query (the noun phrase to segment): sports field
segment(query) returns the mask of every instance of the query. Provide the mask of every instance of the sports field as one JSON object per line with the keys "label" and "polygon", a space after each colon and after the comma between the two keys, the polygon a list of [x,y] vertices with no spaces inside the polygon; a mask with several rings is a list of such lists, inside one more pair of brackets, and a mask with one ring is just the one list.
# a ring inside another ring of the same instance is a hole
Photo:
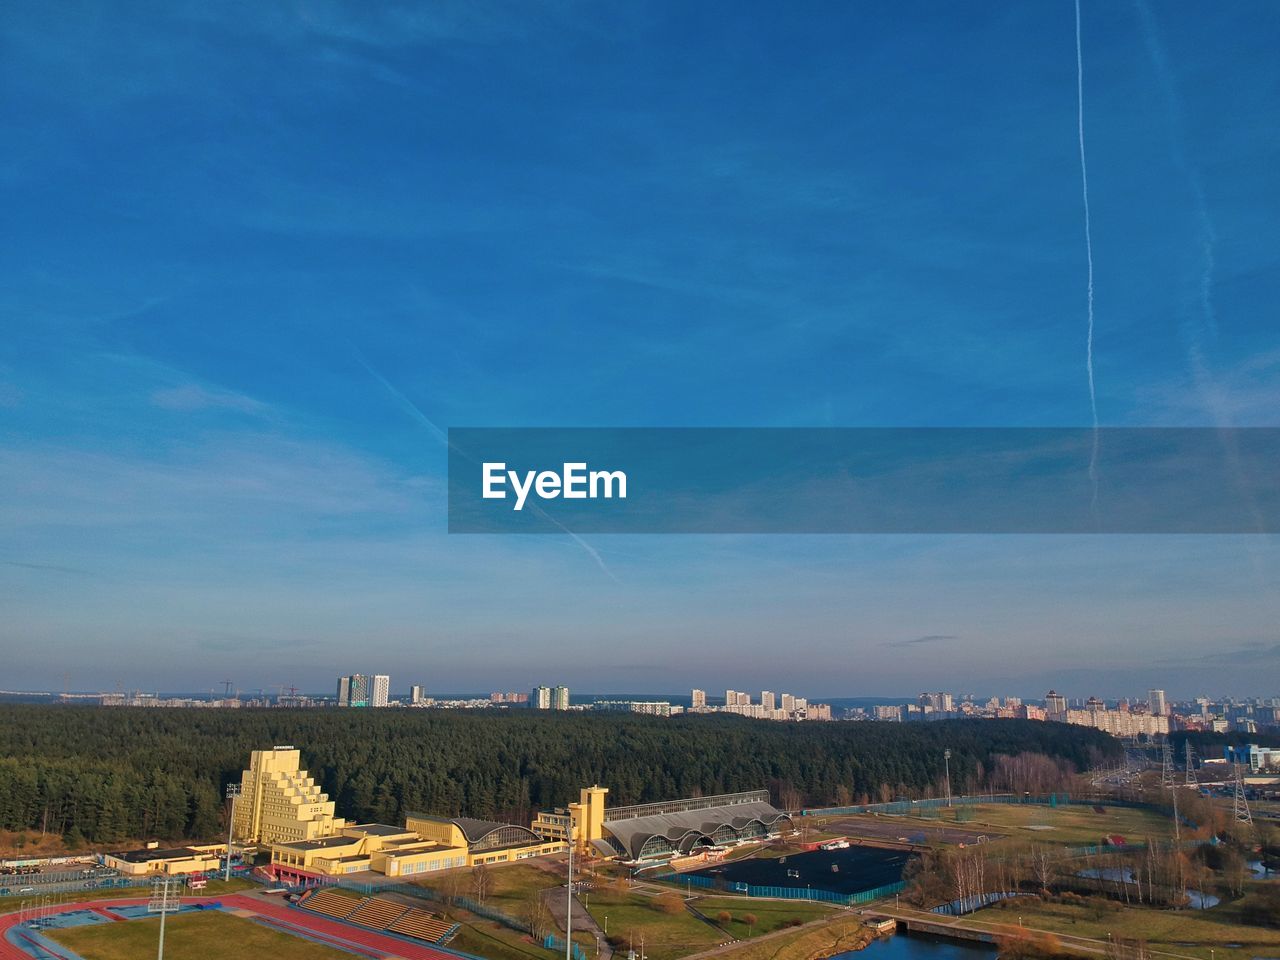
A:
{"label": "sports field", "polygon": [[[239,960],[244,957],[269,957],[273,960],[351,960],[351,954],[270,929],[260,924],[216,910],[166,918],[165,956],[174,960]],[[49,937],[88,960],[134,960],[154,954],[157,947],[159,919],[90,925],[47,931]]]}
{"label": "sports field", "polygon": [[1151,810],[1103,806],[1102,813],[1087,805],[999,804],[980,804],[938,811],[936,815],[918,817],[879,815],[840,816],[824,824],[824,831],[878,840],[906,838],[914,842],[930,844],[974,843],[982,835],[994,843],[1005,837],[1012,841],[1032,841],[1074,846],[1100,844],[1105,836],[1120,835],[1132,842],[1173,836],[1173,826],[1169,818]]}

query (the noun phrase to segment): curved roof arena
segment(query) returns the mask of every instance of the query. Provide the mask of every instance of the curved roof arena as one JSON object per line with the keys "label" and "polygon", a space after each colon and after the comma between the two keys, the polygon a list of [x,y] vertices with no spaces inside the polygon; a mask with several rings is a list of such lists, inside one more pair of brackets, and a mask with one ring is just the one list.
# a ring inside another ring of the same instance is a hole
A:
{"label": "curved roof arena", "polygon": [[687,852],[700,841],[714,844],[716,832],[725,833],[726,829],[738,835],[754,822],[767,830],[782,821],[790,822],[790,817],[767,802],[758,801],[611,821],[607,820],[602,824],[605,831],[628,857],[634,860],[640,859],[646,842],[656,838],[663,839],[679,852]]}

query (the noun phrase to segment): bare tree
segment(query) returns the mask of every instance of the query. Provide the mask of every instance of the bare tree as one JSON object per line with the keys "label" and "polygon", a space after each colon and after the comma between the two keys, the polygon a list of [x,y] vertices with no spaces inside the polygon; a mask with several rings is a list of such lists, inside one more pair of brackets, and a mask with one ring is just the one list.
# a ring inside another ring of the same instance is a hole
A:
{"label": "bare tree", "polygon": [[546,935],[554,930],[554,923],[551,912],[545,901],[542,890],[534,890],[530,894],[526,903],[525,918],[529,925],[531,934],[535,940],[542,940]]}
{"label": "bare tree", "polygon": [[491,877],[489,869],[483,864],[478,864],[473,868],[471,878],[473,891],[477,902],[484,905],[491,886]]}
{"label": "bare tree", "polygon": [[1047,892],[1055,876],[1055,864],[1049,850],[1043,847],[1039,847],[1033,851],[1031,858],[1031,864],[1033,875],[1043,891]]}

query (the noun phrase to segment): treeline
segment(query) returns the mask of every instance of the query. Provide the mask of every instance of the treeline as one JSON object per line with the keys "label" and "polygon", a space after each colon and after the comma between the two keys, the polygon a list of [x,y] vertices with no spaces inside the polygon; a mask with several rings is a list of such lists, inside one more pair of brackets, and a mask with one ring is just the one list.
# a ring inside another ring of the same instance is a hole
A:
{"label": "treeline", "polygon": [[[238,779],[251,750],[292,743],[301,749],[306,767],[350,820],[398,822],[408,810],[528,822],[531,812],[576,800],[579,787],[597,782],[609,787],[612,805],[768,787],[784,806],[815,806],[936,795],[941,791],[943,749],[950,749],[953,790],[1038,789],[1046,784],[1046,770],[1083,769],[1120,755],[1119,741],[1092,729],[1032,721],[957,720],[932,723],[769,723],[728,716],[692,716],[667,719],[625,715],[462,712],[422,710],[144,709],[0,705],[0,828],[66,835],[73,842],[107,843],[126,838],[211,838],[223,830],[224,785]],[[1050,763],[1002,760],[1035,755],[1049,757]]]}

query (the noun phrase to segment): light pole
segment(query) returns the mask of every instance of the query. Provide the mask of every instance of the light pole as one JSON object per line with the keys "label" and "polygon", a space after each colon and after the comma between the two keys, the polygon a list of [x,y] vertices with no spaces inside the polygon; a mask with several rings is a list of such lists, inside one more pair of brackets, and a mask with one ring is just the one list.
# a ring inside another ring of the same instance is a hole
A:
{"label": "light pole", "polygon": [[153,879],[152,897],[148,906],[148,912],[160,914],[159,934],[157,960],[163,960],[164,950],[165,919],[168,912],[178,910],[178,899],[176,895],[171,899],[169,892],[170,877],[166,875],[162,878],[158,877]]}
{"label": "light pole", "polygon": [[230,877],[232,836],[233,832],[236,800],[241,793],[241,783],[229,783],[226,788],[225,797],[231,801],[231,807],[228,819],[228,838],[226,852],[226,859],[224,875],[224,881],[229,881]]}
{"label": "light pole", "polygon": [[944,749],[944,761],[946,773],[946,804],[949,809],[952,805],[951,788],[949,773],[949,760],[951,756],[951,749]]}
{"label": "light pole", "polygon": [[572,960],[571,952],[572,948],[572,898],[573,842],[572,837],[569,847],[567,892],[566,903],[566,960]]}

